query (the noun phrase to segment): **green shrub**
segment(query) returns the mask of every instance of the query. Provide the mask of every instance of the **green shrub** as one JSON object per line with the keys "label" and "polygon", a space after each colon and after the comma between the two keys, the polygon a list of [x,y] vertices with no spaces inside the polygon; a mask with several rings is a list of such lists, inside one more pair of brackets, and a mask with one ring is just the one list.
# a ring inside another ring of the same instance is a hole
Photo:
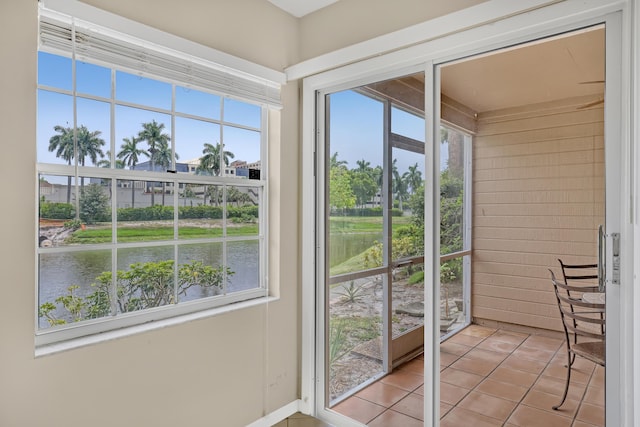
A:
{"label": "green shrub", "polygon": [[424,271],[421,270],[414,273],[410,276],[407,283],[410,285],[424,285]]}
{"label": "green shrub", "polygon": [[39,210],[40,218],[47,219],[58,219],[62,220],[69,219],[73,219],[75,215],[75,210],[73,205],[69,203],[60,203],[48,202],[44,201],[40,203]]}
{"label": "green shrub", "polygon": [[[335,213],[335,215],[346,216],[359,216],[370,217],[383,216],[383,209],[380,207],[374,207],[370,208],[348,208],[342,209],[338,212]],[[392,216],[398,217],[403,215],[403,211],[394,207],[391,211]]]}

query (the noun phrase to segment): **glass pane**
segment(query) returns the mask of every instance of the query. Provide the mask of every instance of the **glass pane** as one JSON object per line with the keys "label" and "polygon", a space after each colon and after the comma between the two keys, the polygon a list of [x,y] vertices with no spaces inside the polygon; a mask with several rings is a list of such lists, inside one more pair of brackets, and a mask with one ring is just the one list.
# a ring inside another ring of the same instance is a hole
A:
{"label": "glass pane", "polygon": [[468,308],[466,302],[464,283],[468,278],[470,263],[470,256],[465,256],[452,259],[441,263],[440,268],[440,326],[441,336],[455,331],[465,326],[465,315]]}
{"label": "glass pane", "polygon": [[201,175],[218,175],[220,158],[219,153],[220,125],[199,120],[175,117],[175,141],[176,151],[180,153],[180,161],[177,165],[177,172],[188,173],[193,173]]}
{"label": "glass pane", "polygon": [[223,187],[215,185],[189,184],[182,184],[182,189],[180,195],[178,213],[179,211],[178,236],[182,239],[189,239],[219,237],[223,236],[223,209],[222,205]]}
{"label": "glass pane", "polygon": [[70,176],[66,177],[48,175],[40,177],[39,188],[39,247],[53,247],[82,244],[89,244],[110,243],[112,239],[111,212],[112,180],[99,178],[81,177],[76,184],[76,178]]}
{"label": "glass pane", "polygon": [[356,280],[331,285],[329,292],[328,342],[325,344],[328,351],[328,358],[327,362],[329,369],[328,389],[331,402],[383,371],[382,362],[382,322],[381,318],[382,308],[382,276],[372,276]]}
{"label": "glass pane", "polygon": [[[392,313],[391,323],[393,339],[404,337],[397,341],[403,343],[403,352],[423,346],[423,332],[416,329],[424,325],[424,264],[405,263],[410,259],[424,254],[424,145],[425,123],[423,115],[419,116],[393,106],[391,112],[391,132],[413,140],[398,140],[392,135],[391,178],[391,195],[393,206],[391,219],[392,233],[391,257],[394,261],[405,260],[401,265],[393,268],[391,297]],[[403,354],[393,354],[394,359]]]}
{"label": "glass pane", "polygon": [[109,103],[81,98],[77,98],[77,118],[78,128],[77,132],[79,157],[78,162],[78,166],[88,166],[111,167],[110,150],[109,152],[110,140],[110,107]]}
{"label": "glass pane", "polygon": [[148,171],[165,171],[171,168],[172,163],[171,154],[171,119],[170,115],[158,113],[140,109],[121,106],[116,106],[115,117],[115,135],[116,145],[121,144],[117,155],[129,169]]}
{"label": "glass pane", "polygon": [[96,65],[80,61],[76,61],[76,86],[77,92],[107,98],[111,98],[111,69]]}
{"label": "glass pane", "polygon": [[404,334],[424,324],[424,264],[419,264],[407,265],[395,268],[392,275],[393,279],[392,288],[392,333],[394,338]]}
{"label": "glass pane", "polygon": [[259,250],[260,246],[258,240],[250,240],[246,241],[235,241],[227,243],[228,277],[228,282],[227,293],[231,293],[244,290],[257,288],[260,287],[260,278],[259,274],[260,256]]}
{"label": "glass pane", "polygon": [[464,218],[463,214],[464,200],[464,135],[459,132],[445,128],[441,128],[441,173],[440,180],[441,254],[447,254],[463,250]]}
{"label": "glass pane", "polygon": [[425,141],[425,123],[424,116],[419,116],[400,109],[394,106],[391,111],[391,131],[394,133],[423,142]]}
{"label": "glass pane", "polygon": [[184,87],[178,86],[177,85],[175,95],[175,109],[178,112],[219,120],[220,118],[220,96],[215,95]]}
{"label": "glass pane", "polygon": [[110,303],[107,295],[110,288],[106,275],[111,276],[111,250],[99,250],[97,251],[80,251],[57,253],[50,253],[44,252],[39,255],[39,282],[38,295],[39,317],[38,327],[43,328],[93,318],[103,317],[110,314]]}
{"label": "glass pane", "polygon": [[38,84],[57,88],[70,91],[72,90],[72,63],[70,58],[39,51],[38,54]]}
{"label": "glass pane", "polygon": [[224,288],[223,249],[223,243],[202,243],[198,244],[181,245],[178,250],[179,256],[179,279],[178,298],[180,302],[188,301],[218,295],[222,293]]}
{"label": "glass pane", "polygon": [[116,71],[116,99],[120,101],[170,110],[172,101],[172,89],[171,84],[148,78],[119,71]]}
{"label": "glass pane", "polygon": [[383,217],[381,206],[383,136],[382,135],[383,112],[382,103],[352,91],[346,91],[330,95],[330,128],[328,172],[329,178],[329,216],[328,221],[329,237],[328,260],[331,276],[382,266]]}
{"label": "glass pane", "polygon": [[259,216],[260,188],[254,187],[227,186],[227,236],[257,236],[259,233]]}
{"label": "glass pane", "polygon": [[70,165],[74,164],[73,121],[73,100],[72,96],[59,94],[43,90],[38,90],[37,157],[38,162],[42,163],[65,164]]}
{"label": "glass pane", "polygon": [[117,283],[117,297],[116,306],[118,313],[136,311],[176,303],[176,290],[174,284],[174,246],[117,249],[117,266],[118,270]]}
{"label": "glass pane", "polygon": [[147,241],[170,240],[174,239],[174,204],[173,183],[167,182],[136,181],[128,180],[118,180],[118,193],[123,196],[119,200],[119,207],[117,213],[117,239],[118,243],[129,242],[142,242]]}
{"label": "glass pane", "polygon": [[224,176],[232,177],[236,176],[245,178],[249,177],[250,168],[259,171],[261,168],[261,155],[260,132],[246,130],[227,126],[223,126],[224,155],[224,161],[225,167],[224,172]]}
{"label": "glass pane", "polygon": [[48,175],[40,175],[39,180],[39,247],[55,247],[67,244],[66,239],[72,231],[71,227],[76,217],[76,212],[75,203],[71,203],[72,198],[73,184],[73,177],[68,177]]}
{"label": "glass pane", "polygon": [[260,128],[261,124],[261,107],[257,105],[247,103],[227,98],[224,98],[224,122],[233,123],[256,128]]}
{"label": "glass pane", "polygon": [[392,259],[396,260],[424,254],[424,154],[394,148],[392,152],[392,194],[393,200],[392,221]]}

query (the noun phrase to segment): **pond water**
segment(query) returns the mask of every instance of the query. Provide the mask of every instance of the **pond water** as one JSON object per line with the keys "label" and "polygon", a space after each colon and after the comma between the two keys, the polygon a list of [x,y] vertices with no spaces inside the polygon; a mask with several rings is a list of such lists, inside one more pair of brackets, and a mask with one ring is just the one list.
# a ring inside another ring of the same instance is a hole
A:
{"label": "pond water", "polygon": [[330,236],[329,257],[329,261],[330,267],[334,267],[363,252],[369,248],[374,244],[382,240],[382,232],[375,232],[373,233],[349,233],[333,234]]}
{"label": "pond water", "polygon": [[[79,288],[74,294],[84,297],[96,291],[91,285],[102,272],[112,270],[112,250],[89,250],[88,251],[57,253],[42,253],[39,257],[40,269],[39,292],[39,303],[52,302],[59,296],[67,294],[67,287],[78,284]],[[259,245],[257,240],[250,241],[236,241],[227,243],[227,265],[235,273],[229,277],[227,293],[253,288],[259,283]],[[118,249],[117,256],[119,270],[128,270],[131,264],[174,259],[174,246],[158,246],[154,247]],[[200,260],[206,265],[219,266],[223,258],[223,243],[178,245],[178,265]],[[194,286],[187,290],[187,294],[179,297],[181,302],[215,295],[213,289]],[[65,318],[65,311],[59,309],[56,313],[57,317]],[[45,319],[40,319],[40,327],[45,329],[48,325]]]}

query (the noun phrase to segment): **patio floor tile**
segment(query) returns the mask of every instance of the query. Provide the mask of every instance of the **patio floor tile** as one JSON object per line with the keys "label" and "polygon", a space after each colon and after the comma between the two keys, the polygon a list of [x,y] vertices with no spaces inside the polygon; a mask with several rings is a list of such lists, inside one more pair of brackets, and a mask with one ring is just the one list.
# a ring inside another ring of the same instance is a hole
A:
{"label": "patio floor tile", "polygon": [[[485,427],[497,426],[514,427],[602,427],[604,423],[604,369],[582,358],[576,359],[567,399],[559,411],[551,408],[559,402],[564,389],[566,372],[566,355],[563,341],[551,337],[503,331],[476,325],[472,325],[441,344],[440,418],[442,427],[462,426]],[[424,416],[424,357],[420,356],[399,367],[390,374],[332,408],[371,427],[422,427]]]}

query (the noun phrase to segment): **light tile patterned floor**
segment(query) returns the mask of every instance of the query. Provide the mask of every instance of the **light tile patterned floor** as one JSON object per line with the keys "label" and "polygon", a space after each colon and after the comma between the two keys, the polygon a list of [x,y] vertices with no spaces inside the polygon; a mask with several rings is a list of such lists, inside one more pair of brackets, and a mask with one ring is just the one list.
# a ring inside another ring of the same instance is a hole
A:
{"label": "light tile patterned floor", "polygon": [[[558,403],[564,389],[566,353],[563,340],[537,335],[531,335],[472,325],[441,344],[441,390],[440,410],[442,427],[485,426],[553,427],[557,426],[578,427],[604,426],[604,369],[579,357],[575,362],[567,400],[560,410],[554,411],[551,407]],[[408,427],[423,425],[423,356],[403,365],[391,374],[332,408],[369,426]]]}

